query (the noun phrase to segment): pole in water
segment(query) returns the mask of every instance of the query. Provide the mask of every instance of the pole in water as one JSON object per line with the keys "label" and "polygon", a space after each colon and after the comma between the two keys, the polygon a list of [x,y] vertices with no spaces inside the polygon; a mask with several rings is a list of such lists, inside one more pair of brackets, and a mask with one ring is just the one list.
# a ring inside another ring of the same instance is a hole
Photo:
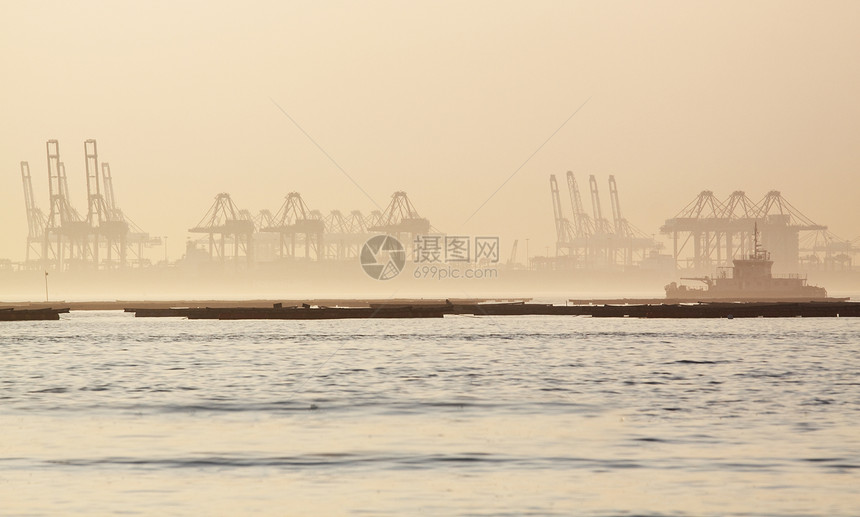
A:
{"label": "pole in water", "polygon": [[46,302],[50,301],[49,300],[48,291],[48,273],[49,272],[45,271],[45,286]]}

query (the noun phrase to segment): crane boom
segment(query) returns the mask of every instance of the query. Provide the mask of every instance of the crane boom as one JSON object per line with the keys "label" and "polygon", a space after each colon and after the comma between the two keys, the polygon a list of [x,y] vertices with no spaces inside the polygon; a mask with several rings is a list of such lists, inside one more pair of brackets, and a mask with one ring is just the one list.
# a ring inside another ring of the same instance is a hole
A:
{"label": "crane boom", "polygon": [[550,184],[557,238],[556,245],[556,252],[558,255],[562,248],[570,249],[569,248],[573,240],[573,231],[569,221],[563,216],[559,190],[555,175],[550,175]]}
{"label": "crane boom", "polygon": [[50,208],[47,222],[49,227],[54,228],[61,226],[63,219],[63,200],[62,183],[60,180],[59,149],[58,140],[47,140],[46,145],[47,163],[48,167],[49,191]]}
{"label": "crane boom", "polygon": [[86,176],[88,203],[87,221],[90,226],[94,228],[100,226],[102,222],[108,220],[108,216],[104,198],[101,193],[98,163],[97,143],[94,139],[89,139],[84,142],[84,146],[86,161]]}
{"label": "crane boom", "polygon": [[518,239],[515,239],[512,246],[511,254],[507,263],[510,266],[515,264],[516,262],[518,243]]}
{"label": "crane boom", "polygon": [[109,163],[104,161],[101,166],[102,172],[102,181],[104,188],[104,198],[106,207],[109,215],[112,219],[116,219],[115,215],[116,213],[116,204],[112,180],[112,176]]}
{"label": "crane boom", "polygon": [[554,217],[558,242],[564,242],[563,219],[559,191],[555,174],[550,175],[550,183]]}
{"label": "crane boom", "polygon": [[29,263],[31,259],[31,251],[37,253],[42,253],[45,251],[41,247],[45,233],[46,221],[45,215],[35,204],[31,176],[28,162],[22,161],[20,163],[24,192],[26,213],[28,225],[28,233],[25,260]]}
{"label": "crane boom", "polygon": [[569,194],[574,217],[574,228],[578,237],[588,237],[591,231],[588,216],[585,212],[581,198],[578,184],[572,171],[567,171],[567,178]]}
{"label": "crane boom", "polygon": [[81,222],[83,219],[80,214],[69,202],[69,195],[68,182],[63,161],[58,163],[59,185],[59,192],[61,192],[62,212],[62,220],[65,222]]}
{"label": "crane boom", "polygon": [[607,233],[607,223],[602,214],[596,179],[593,173],[589,178],[592,207],[594,216],[595,230],[599,233]]}
{"label": "crane boom", "polygon": [[25,205],[28,224],[28,238],[32,240],[42,239],[45,223],[45,217],[43,212],[35,206],[31,176],[28,162],[22,161],[20,164],[25,200]]}
{"label": "crane boom", "polygon": [[618,195],[617,186],[615,180],[614,175],[609,175],[609,185],[611,206],[613,215],[614,230],[616,235],[621,235],[623,232],[623,222],[621,214],[620,201]]}

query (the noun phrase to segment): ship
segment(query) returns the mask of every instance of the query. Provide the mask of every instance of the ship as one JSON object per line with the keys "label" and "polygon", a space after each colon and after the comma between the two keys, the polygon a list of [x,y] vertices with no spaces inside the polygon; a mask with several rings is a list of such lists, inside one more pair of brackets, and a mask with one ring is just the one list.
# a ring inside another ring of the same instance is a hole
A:
{"label": "ship", "polygon": [[753,252],[745,258],[733,260],[733,267],[720,267],[715,276],[694,277],[681,279],[704,282],[704,287],[691,287],[673,282],[665,286],[667,300],[688,301],[731,301],[744,302],[759,301],[764,302],[771,301],[788,302],[827,301],[848,300],[846,299],[828,298],[826,288],[809,285],[805,274],[795,273],[773,275],[772,270],[773,262],[770,257],[770,253],[762,248],[758,241],[758,232],[756,226]]}

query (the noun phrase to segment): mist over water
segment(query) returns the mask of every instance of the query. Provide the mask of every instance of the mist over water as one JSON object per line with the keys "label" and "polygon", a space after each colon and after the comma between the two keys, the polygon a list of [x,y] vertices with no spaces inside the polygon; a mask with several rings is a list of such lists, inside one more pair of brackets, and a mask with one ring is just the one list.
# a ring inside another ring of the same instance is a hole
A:
{"label": "mist over water", "polygon": [[[323,2],[4,2],[0,19],[0,114],[0,309],[35,301],[56,307],[81,300],[256,300],[308,302],[325,298],[526,298],[557,303],[573,298],[661,298],[666,284],[687,276],[690,283],[750,251],[749,224],[720,235],[706,224],[676,240],[660,228],[707,192],[717,205],[737,198],[759,203],[776,190],[796,211],[757,219],[780,274],[804,274],[834,297],[860,294],[859,146],[860,122],[860,2],[781,0],[747,2]],[[860,323],[854,319],[658,320],[450,316],[437,320],[244,321],[146,320],[118,312],[72,312],[53,322],[4,322],[0,327],[0,515],[328,515],[847,516],[860,515]],[[421,233],[458,237],[499,239],[494,260],[470,258],[481,279],[440,278],[447,259],[427,271],[410,256],[397,276],[380,260],[387,281],[370,277],[360,259],[370,223],[401,192],[408,193]],[[297,236],[264,223],[299,192],[315,229],[328,217],[324,243],[286,255],[282,243]],[[221,221],[206,216],[225,193],[239,213],[229,224],[254,231],[220,236]],[[33,224],[59,205],[57,190],[67,193],[68,224]],[[630,254],[613,239],[631,229],[649,244]],[[333,211],[361,216],[361,233],[332,224]],[[575,214],[576,195],[571,177],[579,181],[585,209]],[[571,233],[584,212],[595,227]],[[700,250],[719,258],[694,264]],[[570,258],[591,256],[583,269]]]}
{"label": "mist over water", "polygon": [[[57,138],[68,175],[70,203],[84,215],[87,211],[83,141],[97,139],[100,161],[111,164],[118,207],[152,237],[167,237],[169,260],[183,256],[188,230],[202,218],[218,193],[229,192],[240,209],[276,211],[290,191],[301,193],[311,209],[367,212],[385,207],[392,192],[407,191],[420,214],[449,234],[502,235],[507,253],[514,239],[531,239],[531,253],[539,254],[556,243],[547,176],[573,170],[583,180],[594,173],[599,180],[605,215],[609,214],[606,179],[612,173],[618,178],[624,218],[650,235],[706,189],[722,200],[739,189],[756,201],[775,188],[813,220],[847,240],[860,237],[855,197],[860,159],[856,143],[860,123],[857,6],[854,2],[767,1],[727,5],[669,2],[657,6],[590,2],[500,5],[494,2],[452,3],[286,5],[263,0],[252,7],[220,2],[180,8],[166,4],[121,5],[88,0],[82,5],[9,3],[0,22],[5,83],[0,103],[5,122],[0,128],[0,259],[24,260],[27,226],[18,163],[30,162],[36,203],[46,213],[49,207],[45,141]],[[153,262],[163,259],[162,247],[144,251]],[[563,127],[559,127],[588,98],[588,103]]]}
{"label": "mist over water", "polygon": [[596,515],[856,515],[860,499],[857,482],[860,454],[856,338],[860,329],[854,319],[648,320],[547,317],[446,317],[440,320],[246,321],[141,320],[119,312],[74,312],[58,322],[4,324],[0,389],[0,424],[5,431],[0,453],[0,495],[5,515],[89,515],[122,512],[182,515],[283,514]]}

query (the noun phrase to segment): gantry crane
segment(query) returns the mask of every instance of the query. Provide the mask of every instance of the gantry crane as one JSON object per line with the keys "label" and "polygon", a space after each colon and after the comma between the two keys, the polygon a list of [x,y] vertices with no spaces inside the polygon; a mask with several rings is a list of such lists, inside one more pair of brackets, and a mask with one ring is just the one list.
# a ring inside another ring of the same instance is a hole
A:
{"label": "gantry crane", "polygon": [[572,227],[569,221],[563,214],[559,190],[556,178],[553,173],[550,177],[550,185],[556,233],[556,255],[568,255],[573,244],[573,232]]}
{"label": "gantry crane", "polygon": [[60,270],[66,269],[71,264],[80,264],[84,262],[90,233],[88,224],[71,205],[68,198],[68,188],[64,165],[60,160],[58,140],[47,140],[46,145],[48,172],[50,208],[47,218],[42,244],[42,260],[48,265]]}
{"label": "gantry crane", "polygon": [[[680,265],[684,260],[686,266],[699,273],[708,273],[716,266],[729,266],[732,260],[752,253],[752,230],[756,225],[761,230],[762,244],[768,249],[774,261],[774,268],[786,271],[796,271],[802,260],[810,264],[832,264],[836,267],[853,253],[850,249],[846,252],[846,241],[830,234],[826,226],[815,223],[785,199],[780,191],[769,191],[758,203],[753,203],[743,191],[734,191],[725,202],[719,201],[711,191],[703,191],[673,218],[666,220],[660,232],[673,237],[675,261]],[[681,257],[687,245],[692,239],[693,245],[692,256]],[[811,241],[811,245],[801,246],[801,241]],[[829,260],[835,256],[840,256],[839,260]],[[808,252],[807,256],[801,257],[801,252]],[[805,232],[804,239],[799,235]]]}
{"label": "gantry crane", "polygon": [[[104,175],[104,169],[99,170],[97,143],[95,139],[89,139],[84,142],[85,162],[88,208],[86,220],[91,230],[92,237],[89,241],[89,254],[95,266],[99,265],[100,238],[104,237],[107,250],[107,265],[111,266],[114,260],[113,255],[116,251],[120,268],[126,265],[126,254],[129,226],[121,217],[117,217],[115,206],[111,209],[101,191],[100,171]],[[111,195],[111,202],[115,201]]]}
{"label": "gantry crane", "polygon": [[297,237],[301,236],[303,240],[305,258],[310,260],[312,252],[315,260],[321,260],[323,252],[323,235],[325,231],[325,223],[322,218],[313,216],[310,210],[298,192],[290,192],[285,198],[284,203],[272,218],[269,226],[260,229],[261,232],[274,232],[280,234],[279,247],[279,257],[284,258],[296,258],[296,251]]}
{"label": "gantry crane", "polygon": [[556,261],[556,267],[576,267],[599,268],[627,266],[633,266],[636,258],[644,259],[648,251],[656,249],[654,241],[632,225],[623,217],[615,177],[610,174],[609,181],[613,220],[611,224],[603,216],[596,179],[595,175],[590,175],[589,179],[593,217],[589,216],[584,209],[575,175],[572,171],[567,171],[568,190],[573,214],[572,225],[564,215],[554,174],[550,176],[551,193],[556,224],[556,234],[557,256],[567,256],[564,260]]}
{"label": "gantry crane", "polygon": [[28,231],[26,251],[26,262],[29,264],[31,260],[31,253],[38,254],[41,259],[41,249],[45,231],[46,219],[45,213],[35,205],[31,176],[28,162],[22,161],[20,164],[24,192],[26,213],[28,224]]}
{"label": "gantry crane", "polygon": [[594,231],[596,235],[603,234],[611,234],[612,230],[610,224],[603,216],[598,190],[597,182],[595,175],[591,174],[589,178],[591,198],[594,222]]}
{"label": "gantry crane", "polygon": [[392,194],[390,203],[374,223],[368,226],[369,231],[391,234],[400,238],[404,233],[409,235],[407,246],[411,245],[414,236],[429,233],[431,226],[429,220],[420,216],[404,191],[397,191]]}
{"label": "gantry crane", "polygon": [[575,234],[577,238],[586,238],[593,234],[593,223],[585,210],[582,202],[578,185],[573,171],[567,171],[567,180],[570,200],[573,213],[573,217]]}
{"label": "gantry crane", "polygon": [[[154,237],[142,229],[119,208],[114,190],[111,168],[108,162],[101,163],[103,192],[106,214],[106,218],[109,224],[105,226],[113,226],[115,233],[125,235],[125,245],[119,245],[120,264],[125,265],[128,260],[129,254],[134,257],[133,261],[140,267],[144,266],[143,248],[165,244],[159,237]],[[112,258],[110,246],[108,256],[109,264]]]}
{"label": "gantry crane", "polygon": [[[191,233],[209,234],[208,247],[210,259],[217,259],[224,263],[230,258],[237,267],[240,262],[240,257],[244,255],[246,264],[251,265],[253,260],[253,252],[252,237],[255,230],[254,221],[240,217],[240,211],[227,193],[219,193],[210,208],[196,226],[188,230]],[[228,246],[232,242],[232,255],[228,255]],[[216,240],[216,234],[221,238]]]}

